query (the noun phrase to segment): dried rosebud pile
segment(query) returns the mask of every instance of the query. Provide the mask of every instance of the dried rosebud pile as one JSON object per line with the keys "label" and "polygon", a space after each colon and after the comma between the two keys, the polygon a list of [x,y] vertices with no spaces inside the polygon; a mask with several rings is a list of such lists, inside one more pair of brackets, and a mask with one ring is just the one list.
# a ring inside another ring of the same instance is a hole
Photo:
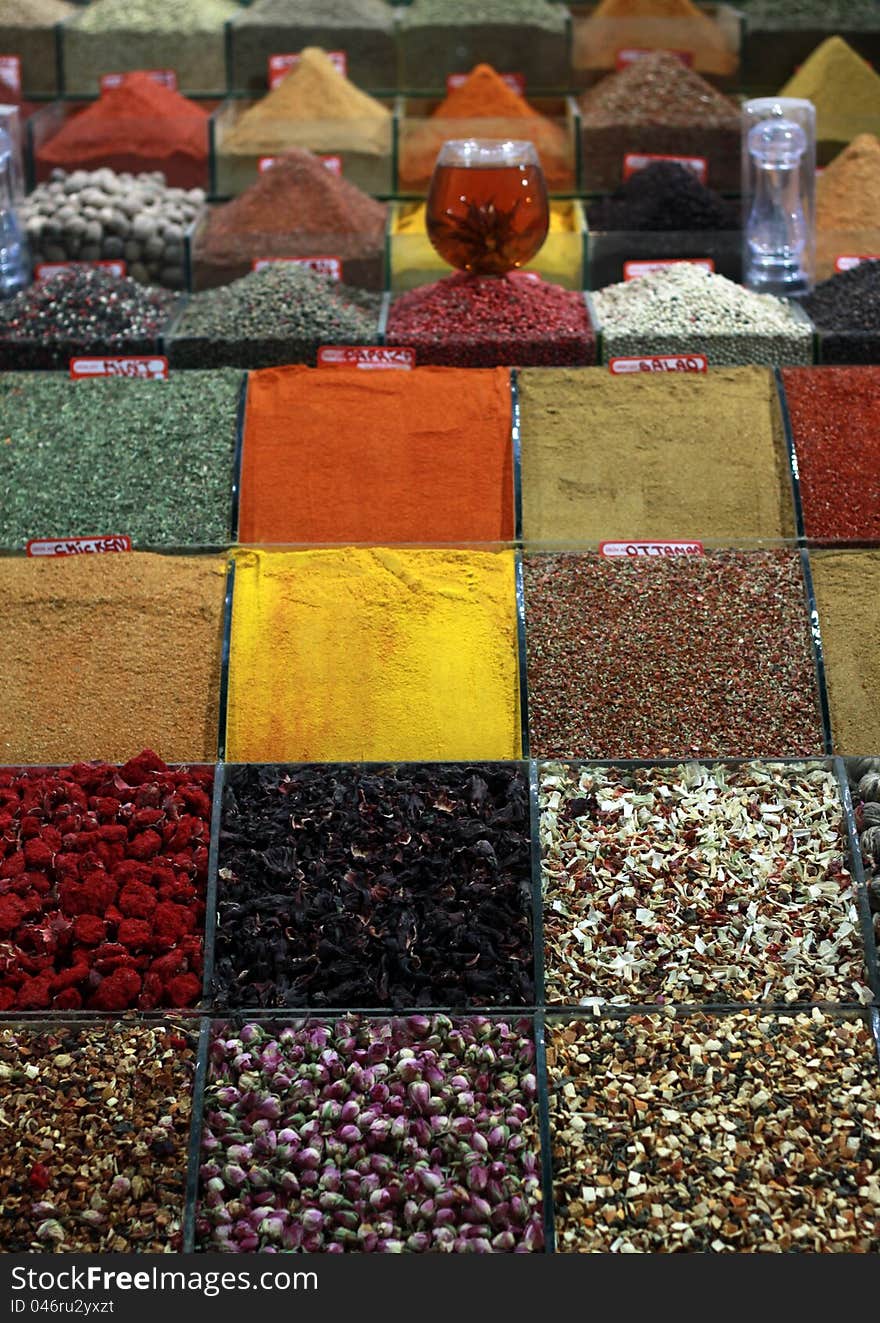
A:
{"label": "dried rosebud pile", "polygon": [[529,1252],[543,1248],[534,1043],[528,1020],[504,1022],[475,1016],[454,1020],[438,1015],[379,1021],[356,1016],[337,1020],[216,1027],[210,1050],[203,1136],[200,1197],[196,1220],[197,1247],[230,1252]]}
{"label": "dried rosebud pile", "polygon": [[192,1006],[201,994],[205,901],[213,768],[171,769],[148,750],[121,767],[105,764],[81,764],[59,769],[13,769],[0,772],[0,1010],[116,1010]]}
{"label": "dried rosebud pile", "polygon": [[223,796],[214,991],[220,1006],[405,1007],[529,1004],[534,1000],[528,783],[523,771],[510,764],[394,766],[243,766],[227,770]]}
{"label": "dried rosebud pile", "polygon": [[663,1014],[556,1024],[549,1031],[547,1052],[558,1250],[563,1252],[708,1253],[751,1252],[874,1252],[880,1251],[880,1087],[874,1041],[864,1018],[824,1015],[816,1007],[810,1015],[762,1016],[746,1013],[669,1017]]}
{"label": "dried rosebud pile", "polygon": [[880,757],[852,757],[845,760],[853,805],[861,855],[867,881],[868,894],[876,944],[880,949]]}
{"label": "dried rosebud pile", "polygon": [[195,1037],[187,1030],[166,1025],[98,1027],[81,1025],[52,1031],[15,1027],[0,1028],[0,1082],[3,1123],[0,1127],[0,1248],[4,1252],[166,1252],[180,1248],[195,1057]]}

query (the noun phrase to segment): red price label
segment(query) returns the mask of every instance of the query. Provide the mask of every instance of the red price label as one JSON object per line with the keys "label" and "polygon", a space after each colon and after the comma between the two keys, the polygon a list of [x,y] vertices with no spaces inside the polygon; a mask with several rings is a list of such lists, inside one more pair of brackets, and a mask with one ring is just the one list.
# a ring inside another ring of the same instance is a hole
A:
{"label": "red price label", "polygon": [[26,555],[32,557],[64,557],[74,555],[132,551],[132,544],[129,536],[112,534],[92,537],[77,537],[66,539],[30,539],[26,545]]}
{"label": "red price label", "polygon": [[624,262],[623,271],[624,281],[629,281],[649,274],[656,271],[679,264],[688,264],[698,266],[713,273],[715,269],[714,259],[708,258],[684,258],[682,259],[652,260],[636,260]]}
{"label": "red price label", "polygon": [[0,101],[20,102],[21,98],[22,87],[21,70],[21,58],[16,55],[0,55]]}
{"label": "red price label", "polygon": [[252,271],[261,271],[273,265],[285,264],[306,266],[310,269],[329,276],[335,280],[340,280],[342,273],[341,259],[337,257],[315,256],[316,257],[292,258],[278,257],[260,258],[252,260]]}
{"label": "red price label", "polygon": [[409,370],[415,366],[416,357],[414,348],[394,346],[321,346],[318,351],[317,361],[318,367],[348,367],[352,366],[365,369],[398,369]]}
{"label": "red price label", "polygon": [[865,254],[861,255],[844,255],[838,256],[835,262],[835,271],[840,272],[849,270],[855,267],[866,261],[875,261],[880,260],[880,254]]}
{"label": "red price label", "polygon": [[97,260],[93,262],[76,261],[45,263],[38,263],[35,268],[35,276],[37,280],[47,279],[68,270],[84,267],[91,267],[105,270],[111,275],[118,277],[125,277],[127,268],[124,260]]}
{"label": "red price label", "polygon": [[633,174],[654,162],[661,161],[674,162],[692,170],[702,183],[706,183],[708,174],[708,163],[706,158],[698,157],[656,154],[629,153],[624,156],[623,171],[624,180],[629,179]]}
{"label": "red price label", "polygon": [[665,541],[619,542],[604,541],[599,544],[599,553],[603,556],[611,558],[662,557],[669,557],[687,555],[704,555],[704,548],[701,541]]}
{"label": "red price label", "polygon": [[99,85],[101,94],[118,88],[129,75],[129,73],[138,72],[147,74],[153,81],[174,91],[178,91],[177,73],[171,69],[145,69],[147,70],[110,72],[101,76]]}
{"label": "red price label", "polygon": [[[342,176],[342,161],[339,155],[319,155],[318,160],[332,173],[338,176]],[[263,156],[258,159],[258,170],[262,173],[273,167],[276,163],[285,159],[284,157],[272,156]]]}
{"label": "red price label", "polygon": [[[526,79],[523,73],[516,72],[500,73],[501,80],[513,91],[522,97],[525,93],[526,87]],[[447,92],[451,92],[462,86],[470,76],[470,74],[460,73],[447,74],[446,85]]]}
{"label": "red price label", "polygon": [[643,58],[660,53],[676,56],[686,67],[693,67],[694,61],[694,53],[688,50],[666,49],[661,52],[656,49],[644,48],[621,48],[616,52],[615,67],[618,72]]}
{"label": "red price label", "polygon": [[109,377],[121,377],[133,379],[164,380],[168,378],[169,372],[168,358],[164,356],[102,356],[88,357],[72,357],[69,362],[70,379],[79,380]]}
{"label": "red price label", "polygon": [[612,374],[619,375],[648,372],[708,372],[708,359],[703,353],[694,354],[682,354],[651,356],[613,357],[609,363],[609,368]]}
{"label": "red price label", "polygon": [[[301,57],[300,52],[270,55],[268,62],[268,83],[270,90],[274,90],[289,72],[299,63]],[[347,76],[348,69],[346,52],[342,50],[333,50],[325,52],[335,68],[343,77]]]}

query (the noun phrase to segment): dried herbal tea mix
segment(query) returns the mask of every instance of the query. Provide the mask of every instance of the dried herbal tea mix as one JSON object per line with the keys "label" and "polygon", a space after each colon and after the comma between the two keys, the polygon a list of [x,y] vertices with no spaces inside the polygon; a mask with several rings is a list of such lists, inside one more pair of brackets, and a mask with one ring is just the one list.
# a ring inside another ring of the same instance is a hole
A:
{"label": "dried herbal tea mix", "polygon": [[60,1026],[54,1029],[0,1026],[0,1084],[3,1096],[3,1124],[0,1128],[0,1199],[4,1212],[0,1241],[3,1252],[162,1253],[180,1250],[195,1056],[195,1035],[185,1028],[159,1025],[103,1025]]}
{"label": "dried herbal tea mix", "polygon": [[799,555],[788,549],[752,551],[708,550],[705,555],[606,559],[595,553],[531,553],[524,558],[530,745],[532,755],[583,758],[615,758],[724,755],[761,756],[820,754],[824,745]]}
{"label": "dried herbal tea mix", "polygon": [[0,1010],[111,1011],[193,1006],[201,994],[206,880],[211,821],[212,767],[170,769],[148,750],[122,767],[82,763],[68,768],[0,771],[0,933],[5,948],[0,976]]}
{"label": "dried herbal tea mix", "polygon": [[540,767],[541,835],[547,1001],[574,1003],[593,999],[618,1003],[722,1003],[730,1001],[870,1002],[854,883],[845,866],[845,832],[839,788],[834,773],[817,764],[752,763],[728,768],[692,763],[675,767],[642,767],[630,771],[548,763]]}
{"label": "dried herbal tea mix", "polygon": [[249,766],[228,769],[224,785],[214,986],[217,1003],[224,1006],[446,1006],[528,1004],[534,1000],[528,782],[525,773],[511,764],[480,764],[476,766],[435,764],[397,767]]}
{"label": "dried herbal tea mix", "polygon": [[284,1025],[216,1025],[210,1049],[202,1142],[201,1190],[196,1219],[196,1248],[236,1252],[426,1252],[526,1253],[543,1249],[543,1236],[534,1043],[530,1021],[416,1015],[403,1019],[369,1020],[355,1015],[334,1021],[302,1020]]}
{"label": "dried herbal tea mix", "polygon": [[864,1019],[825,1016],[817,1008],[809,1015],[632,1016],[626,1019],[555,1024],[549,1029],[547,1050],[558,1250],[563,1252],[862,1253],[880,1251],[880,1087],[874,1041]]}

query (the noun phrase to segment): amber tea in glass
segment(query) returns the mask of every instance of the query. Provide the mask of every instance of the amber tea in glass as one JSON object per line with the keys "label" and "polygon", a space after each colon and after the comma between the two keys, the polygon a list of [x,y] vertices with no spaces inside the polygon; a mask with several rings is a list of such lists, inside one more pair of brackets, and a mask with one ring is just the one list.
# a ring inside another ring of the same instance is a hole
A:
{"label": "amber tea in glass", "polygon": [[543,245],[549,228],[549,209],[544,176],[534,144],[526,141],[492,141],[469,139],[446,141],[438,154],[428,192],[426,225],[429,239],[440,256],[453,267],[476,274],[502,275],[529,262]]}

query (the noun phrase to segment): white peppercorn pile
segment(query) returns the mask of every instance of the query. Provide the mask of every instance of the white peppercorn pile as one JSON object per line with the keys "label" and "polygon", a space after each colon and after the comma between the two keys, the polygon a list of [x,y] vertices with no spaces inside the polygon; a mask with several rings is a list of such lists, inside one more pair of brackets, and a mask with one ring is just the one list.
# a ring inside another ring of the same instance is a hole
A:
{"label": "white peppercorn pile", "polygon": [[380,296],[340,284],[331,277],[297,264],[280,262],[225,285],[193,294],[169,337],[169,355],[172,366],[191,367],[232,366],[257,368],[293,362],[315,362],[317,347],[322,344],[377,344]]}
{"label": "white peppercorn pile", "polygon": [[853,805],[861,855],[867,880],[868,894],[876,945],[880,950],[880,757],[852,757],[845,760]]}
{"label": "white peppercorn pile", "polygon": [[844,816],[836,778],[820,764],[752,763],[736,766],[690,764],[629,770],[550,763],[541,766],[540,794],[547,1002],[580,1003],[593,999],[615,1003],[870,1002],[854,884],[844,864]]}
{"label": "white peppercorn pile", "polygon": [[605,359],[616,356],[706,352],[711,364],[810,364],[813,360],[812,325],[789,304],[773,296],[756,294],[715,273],[687,262],[660,270],[633,280],[605,287],[592,295],[603,334]]}
{"label": "white peppercorn pile", "polygon": [[184,233],[205,204],[203,189],[168,188],[161,172],[145,174],[117,173],[110,169],[66,171],[56,167],[48,183],[39,184],[23,201],[20,214],[26,230],[34,263],[74,261],[125,260],[128,276],[142,283],[181,289],[185,287]]}
{"label": "white peppercorn pile", "polygon": [[864,1019],[827,1016],[817,1010],[792,1016],[654,1014],[549,1026],[547,1050],[557,1243],[561,1252],[664,1253],[685,1252],[877,1252],[880,1248],[880,1082],[872,1036]]}

